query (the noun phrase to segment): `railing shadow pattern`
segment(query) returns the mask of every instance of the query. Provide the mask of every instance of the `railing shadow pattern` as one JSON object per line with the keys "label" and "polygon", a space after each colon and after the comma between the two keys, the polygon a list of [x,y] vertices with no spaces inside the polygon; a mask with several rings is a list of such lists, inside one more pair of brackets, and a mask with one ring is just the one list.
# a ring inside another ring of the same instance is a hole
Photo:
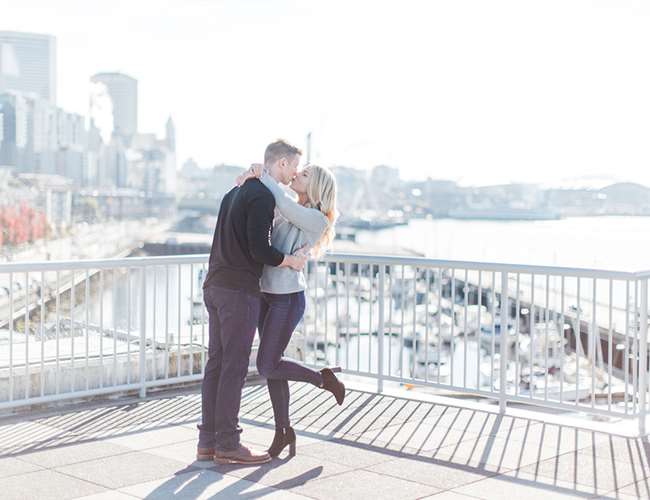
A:
{"label": "railing shadow pattern", "polygon": [[[503,480],[555,492],[588,497],[607,494],[615,498],[619,490],[641,497],[650,497],[650,445],[647,439],[631,438],[485,411],[352,390],[339,408],[329,394],[306,384],[296,383],[292,385],[291,421],[300,436],[318,438],[345,447],[390,455],[413,465],[384,473],[408,476],[408,469],[425,466],[442,467],[451,474],[462,473],[475,474],[479,478],[497,476]],[[16,456],[89,442],[98,441],[181,425],[193,428],[200,417],[201,406],[200,395],[187,393],[124,402],[88,404],[32,419],[13,417],[0,421],[0,458]],[[273,423],[272,411],[265,385],[254,385],[245,387],[240,415],[244,423],[271,428]],[[291,487],[290,481],[283,487]]]}

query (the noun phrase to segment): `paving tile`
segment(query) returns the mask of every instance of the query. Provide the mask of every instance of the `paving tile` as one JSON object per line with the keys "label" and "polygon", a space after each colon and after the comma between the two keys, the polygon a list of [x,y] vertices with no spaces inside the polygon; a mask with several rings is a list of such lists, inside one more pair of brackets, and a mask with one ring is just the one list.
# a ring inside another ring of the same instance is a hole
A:
{"label": "paving tile", "polygon": [[279,491],[273,488],[235,477],[208,470],[198,470],[122,488],[118,491],[139,498],[145,498],[149,500],[165,500],[169,498],[202,500],[215,498],[224,499],[255,498],[261,497],[265,498],[278,499],[298,500],[305,497],[285,491]]}
{"label": "paving tile", "polygon": [[3,500],[22,500],[29,498],[44,500],[60,500],[79,497],[106,491],[106,489],[98,485],[65,475],[52,470],[43,470],[35,472],[2,478],[2,492],[1,496]]}
{"label": "paving tile", "polygon": [[[291,415],[294,427],[320,433],[330,433],[334,431],[351,433],[359,432],[380,418],[385,411],[394,401],[380,396],[359,393],[348,398],[341,407],[334,402],[325,403],[321,406],[326,410],[309,413],[304,413],[299,416]],[[383,418],[378,425],[383,425],[387,418]],[[358,430],[352,430],[353,426],[358,426]],[[395,403],[396,409],[400,403]]]}
{"label": "paving tile", "polygon": [[[347,392],[343,405],[338,406],[331,393],[307,384],[293,384],[291,390],[291,398],[290,413],[292,420],[297,421],[316,416],[320,416],[335,409],[340,410],[354,409],[362,406],[366,407],[371,405],[375,406],[385,402],[392,401],[396,399],[376,394],[366,393],[352,390]],[[251,410],[251,413],[256,413],[262,416],[272,417],[272,409],[266,391],[254,401],[247,404],[246,408],[258,406],[257,410]]]}
{"label": "paving tile", "polygon": [[101,493],[99,493],[86,496],[80,497],[76,500],[132,500],[137,497],[123,493],[121,493],[115,490],[111,490]]}
{"label": "paving tile", "polygon": [[[290,397],[290,414],[293,419],[299,418],[304,415],[321,414],[328,411],[336,401],[331,393],[317,388],[311,387],[310,389],[301,391],[294,391]],[[343,407],[348,407],[355,398],[350,398],[347,405],[344,401]],[[347,397],[351,396],[348,393]]]}
{"label": "paving tile", "polygon": [[514,428],[506,426],[493,435],[504,439],[521,441],[530,446],[538,446],[553,447],[557,449],[559,454],[561,454],[593,446],[599,446],[608,439],[608,435],[603,433],[552,424],[542,423],[537,423],[530,421],[522,426]]}
{"label": "paving tile", "polygon": [[440,491],[439,489],[432,486],[396,478],[391,476],[378,474],[363,470],[355,470],[327,478],[317,480],[295,488],[292,491],[319,499],[348,499],[371,498],[375,500],[387,499],[392,500],[397,499],[414,499],[424,497]]}
{"label": "paving tile", "polygon": [[619,500],[635,500],[641,498],[650,498],[647,494],[645,496],[633,495],[628,495],[618,492],[611,492],[605,495],[595,497],[591,497],[595,500],[610,500],[614,499]]}
{"label": "paving tile", "polygon": [[335,405],[327,413],[321,414],[306,415],[296,419],[292,419],[292,426],[296,429],[328,436],[345,425],[351,426],[350,422],[358,421],[365,411],[359,407],[353,408],[342,408]]}
{"label": "paving tile", "polygon": [[[265,385],[261,385],[250,389],[252,390],[246,390],[249,388],[244,388],[242,395],[240,406],[240,412],[249,410],[256,406],[262,404],[266,405],[270,403],[267,389]],[[296,392],[291,390],[291,384],[290,386],[291,396]]]}
{"label": "paving tile", "polygon": [[504,477],[519,481],[528,484],[533,485],[541,489],[560,488],[562,493],[580,495],[587,498],[592,498],[597,495],[602,495],[603,491],[595,488],[594,485],[590,485],[568,481],[564,481],[557,477],[550,477],[531,474],[520,469],[508,472],[503,474]]}
{"label": "paving tile", "polygon": [[59,429],[44,425],[31,421],[17,423],[7,424],[0,426],[0,447],[5,455],[17,453],[46,443],[59,441],[66,433]]}
{"label": "paving tile", "polygon": [[406,400],[397,400],[393,398],[386,398],[374,401],[364,406],[357,406],[343,409],[335,408],[329,413],[311,418],[305,418],[295,423],[301,428],[308,431],[340,438],[368,434],[377,434],[383,429],[408,422],[419,423],[426,421],[426,417],[434,414],[443,410],[435,406]]}
{"label": "paving tile", "polygon": [[39,465],[46,468],[54,468],[66,465],[83,462],[100,458],[124,454],[131,451],[129,448],[108,442],[95,441],[87,443],[50,448],[46,450],[31,453],[21,454],[20,459],[33,464]]}
{"label": "paving tile", "polygon": [[289,459],[273,459],[270,463],[254,466],[230,465],[215,465],[215,471],[238,477],[249,481],[258,482],[279,489],[290,489],[308,482],[343,473],[351,470],[349,467],[304,455],[299,454]]}
{"label": "paving tile", "polygon": [[477,497],[470,496],[461,494],[451,491],[442,491],[442,492],[429,496],[424,497],[419,500],[469,500],[477,498]]}
{"label": "paving tile", "polygon": [[428,422],[432,422],[436,427],[451,428],[458,430],[465,430],[472,433],[484,435],[495,435],[506,429],[516,429],[526,425],[531,421],[504,415],[471,409],[448,407],[441,406],[445,410],[438,414],[428,417]]}
{"label": "paving tile", "polygon": [[37,422],[44,425],[64,431],[73,433],[82,431],[87,432],[96,428],[109,426],[116,427],[123,421],[122,412],[132,405],[105,405],[107,406],[89,407],[82,406],[74,410],[66,411],[56,415],[52,415],[38,419]]}
{"label": "paving tile", "polygon": [[385,461],[392,460],[394,456],[378,450],[374,450],[369,447],[357,445],[341,440],[334,440],[328,442],[315,444],[302,447],[298,450],[298,453],[333,462],[352,468],[365,467],[371,466]]}
{"label": "paving tile", "polygon": [[[83,408],[26,420],[11,418],[0,422],[0,482],[10,496],[19,478],[44,478],[27,491],[23,479],[20,496],[65,498],[85,495],[96,500],[133,497],[230,498],[267,496],[278,498],[301,494],[317,498],[356,498],[360,497],[401,498],[429,497],[438,499],[465,500],[482,496],[523,498],[601,495],[605,498],[650,497],[650,450],[647,442],[493,413],[350,390],[342,407],[336,405],[330,394],[308,384],[296,383],[290,386],[292,394],[291,417],[298,434],[298,456],[275,459],[269,464],[254,467],[224,466],[195,461],[197,424],[200,420],[200,394],[188,394]],[[242,441],[261,450],[269,445],[274,435],[273,415],[266,387],[245,387],[242,405]],[[52,488],[42,491],[40,485],[48,482],[43,473],[52,474]],[[103,491],[103,487],[123,489],[119,491]],[[70,487],[59,486],[68,480]]]}
{"label": "paving tile", "polygon": [[145,453],[176,461],[181,463],[188,467],[199,468],[209,468],[214,467],[214,462],[210,460],[208,461],[197,461],[196,458],[197,444],[195,440],[191,440],[147,449]]}
{"label": "paving tile", "polygon": [[625,486],[613,492],[610,492],[606,495],[611,498],[623,498],[627,497],[634,498],[650,498],[650,479],[645,478],[641,480]]}
{"label": "paving tile", "polygon": [[464,494],[485,499],[508,498],[538,500],[584,498],[590,496],[588,492],[576,488],[570,483],[566,483],[558,480],[553,484],[536,481],[534,476],[520,473],[517,477],[512,473],[495,476],[454,489],[455,493]]}
{"label": "paving tile", "polygon": [[576,452],[571,452],[530,465],[521,468],[520,471],[529,474],[551,478],[568,483],[588,486],[594,493],[601,494],[620,489],[643,478],[643,472],[631,464],[604,459]]}
{"label": "paving tile", "polygon": [[0,458],[0,478],[32,472],[44,469],[37,464],[33,464],[17,458],[9,457],[5,458]]}
{"label": "paving tile", "polygon": [[430,485],[444,490],[448,490],[493,476],[497,472],[481,471],[474,468],[431,459],[420,459],[414,458],[400,458],[364,468],[369,471]]}
{"label": "paving tile", "polygon": [[273,440],[276,429],[266,426],[247,424],[241,424],[243,432],[241,433],[240,438],[243,442],[254,444],[260,447],[268,448]]}
{"label": "paving tile", "polygon": [[139,432],[135,430],[130,430],[118,436],[108,438],[110,443],[126,447],[132,450],[146,450],[154,447],[186,441],[192,440],[196,441],[198,438],[198,431],[194,431],[182,426],[173,426]]}
{"label": "paving tile", "polygon": [[188,468],[186,464],[179,461],[169,459],[142,452],[133,452],[125,454],[61,467],[53,470],[84,480],[93,482],[112,489],[117,489],[122,487],[168,476],[181,472],[186,472]]}
{"label": "paving tile", "polygon": [[468,440],[427,453],[421,453],[436,459],[483,469],[488,465],[493,466],[487,469],[499,472],[506,472],[556,456],[558,451],[554,448],[530,446],[525,443],[517,441],[510,441],[491,436]]}
{"label": "paving tile", "polygon": [[[268,448],[272,442],[276,430],[267,426],[263,426],[246,423],[242,424],[243,432],[241,437],[244,442],[253,444],[259,447]],[[313,434],[307,431],[303,431],[294,428],[297,436],[296,443],[296,447],[307,446],[328,441],[332,438],[327,435],[323,435]]]}
{"label": "paving tile", "polygon": [[421,401],[395,398],[385,396],[378,400],[374,400],[370,405],[366,404],[359,406],[366,408],[370,406],[374,406],[374,413],[379,414],[383,418],[389,419],[394,423],[400,423],[406,421],[419,421],[432,418],[445,412],[448,408],[443,406]]}
{"label": "paving tile", "polygon": [[617,462],[621,461],[633,464],[643,464],[643,468],[650,472],[649,458],[650,456],[650,444],[640,439],[628,438],[616,436],[609,436],[596,446],[580,449],[580,453],[588,455],[594,455],[600,458],[613,460]]}
{"label": "paving tile", "polygon": [[128,404],[116,405],[86,409],[45,418],[38,421],[49,426],[75,434],[87,436],[105,436],[119,434],[128,430],[142,430],[158,428],[164,425],[174,423],[180,423],[194,416],[195,410],[192,409],[197,403],[184,396],[180,396],[172,398],[166,398],[138,401]]}
{"label": "paving tile", "polygon": [[466,431],[462,431],[447,427],[438,427],[426,422],[403,422],[405,423],[390,426],[367,432],[347,439],[395,450],[401,450],[405,448],[410,448],[427,451],[454,445],[462,441],[479,439],[479,435]]}
{"label": "paving tile", "polygon": [[395,399],[391,398],[372,406],[372,411],[367,411],[368,407],[362,407],[365,412],[353,421],[353,425],[343,427],[338,430],[347,435],[360,434],[396,425],[400,425],[406,423],[426,423],[436,415],[444,412],[444,408],[432,404],[414,401]]}

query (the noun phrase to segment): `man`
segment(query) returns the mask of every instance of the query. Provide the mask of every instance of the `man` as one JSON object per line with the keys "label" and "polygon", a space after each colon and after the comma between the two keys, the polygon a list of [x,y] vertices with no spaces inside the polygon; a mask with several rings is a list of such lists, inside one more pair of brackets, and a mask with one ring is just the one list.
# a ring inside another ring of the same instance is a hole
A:
{"label": "man", "polygon": [[[202,388],[202,422],[200,426],[197,460],[214,460],[219,463],[259,464],[271,461],[268,453],[254,451],[239,443],[241,430],[238,424],[241,394],[247,372],[252,343],[257,325],[261,301],[259,283],[264,265],[287,267],[300,270],[305,266],[306,255],[285,255],[271,246],[270,239],[276,202],[270,191],[258,180],[254,179],[228,192],[222,200],[214,235],[209,262],[209,269],[203,286],[205,303],[209,316],[209,347]],[[288,184],[295,176],[302,151],[281,139],[266,147],[264,164],[276,181]]]}

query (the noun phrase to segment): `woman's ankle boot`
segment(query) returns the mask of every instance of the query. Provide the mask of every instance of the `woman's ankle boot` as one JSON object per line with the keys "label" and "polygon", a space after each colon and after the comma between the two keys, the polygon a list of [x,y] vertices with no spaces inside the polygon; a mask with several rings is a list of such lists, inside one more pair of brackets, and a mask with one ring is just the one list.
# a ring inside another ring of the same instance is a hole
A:
{"label": "woman's ankle boot", "polygon": [[271,457],[277,457],[283,450],[287,446],[289,446],[289,455],[293,457],[296,452],[296,435],[292,427],[289,426],[284,428],[276,428],[274,438],[268,452]]}
{"label": "woman's ankle boot", "polygon": [[322,388],[332,393],[336,400],[338,405],[342,405],[345,397],[345,387],[343,383],[339,381],[333,371],[329,368],[324,368],[320,370],[323,379],[323,383]]}

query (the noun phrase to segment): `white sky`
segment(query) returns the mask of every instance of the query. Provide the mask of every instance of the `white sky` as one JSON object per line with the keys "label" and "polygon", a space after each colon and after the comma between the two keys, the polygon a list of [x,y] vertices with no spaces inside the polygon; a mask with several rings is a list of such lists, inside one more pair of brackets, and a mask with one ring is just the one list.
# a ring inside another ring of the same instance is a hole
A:
{"label": "white sky", "polygon": [[326,165],[340,164],[365,168],[384,163],[399,167],[404,178],[447,178],[466,184],[532,182],[559,185],[583,176],[650,183],[650,0],[311,0],[90,0],[0,0],[0,29],[49,33],[58,37],[59,106],[87,115],[89,76],[98,71],[123,71],[140,80],[140,130],[162,133],[167,116],[172,113],[177,125],[179,164],[192,155],[202,166],[225,162],[244,165],[260,159],[266,143],[279,136],[303,145],[307,131],[313,131],[314,158]]}

